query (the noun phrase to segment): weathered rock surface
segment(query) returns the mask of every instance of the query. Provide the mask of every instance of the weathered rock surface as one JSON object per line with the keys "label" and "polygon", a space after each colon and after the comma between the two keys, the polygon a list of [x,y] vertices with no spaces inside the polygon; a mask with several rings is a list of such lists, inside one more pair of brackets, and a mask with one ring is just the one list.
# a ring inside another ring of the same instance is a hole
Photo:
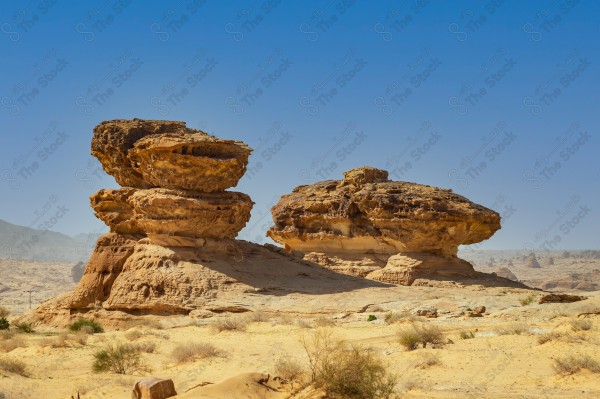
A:
{"label": "weathered rock surface", "polygon": [[102,220],[110,227],[112,232],[127,234],[163,235],[189,237],[234,238],[249,220],[253,203],[247,194],[226,191],[209,193],[158,188],[146,189],[123,188],[115,190],[101,190],[91,197],[91,204],[98,218]]}
{"label": "weathered rock surface", "polygon": [[166,399],[172,397],[177,396],[173,381],[171,379],[165,380],[157,378],[146,378],[136,382],[136,383],[132,392],[132,399]]}
{"label": "weathered rock surface", "polygon": [[501,227],[499,214],[448,190],[412,183],[387,181],[387,172],[371,168],[357,168],[346,173],[342,181],[326,181],[298,187],[290,195],[286,195],[271,209],[275,225],[268,231],[268,236],[290,249],[303,252],[346,253],[375,253],[426,252],[444,255],[456,255],[459,245],[473,244],[488,238]]}
{"label": "weathered rock surface", "polygon": [[501,277],[512,280],[513,281],[519,281],[518,277],[507,267],[503,267],[494,272],[500,277]]}
{"label": "weathered rock surface", "polygon": [[196,190],[206,192],[222,191],[235,185],[244,174],[251,150],[247,145],[238,141],[218,139],[198,130],[187,128],[185,122],[132,119],[134,120],[117,120],[102,122],[95,128],[92,143],[92,154],[99,159],[105,171],[114,177],[119,184],[124,187],[146,188],[155,187]]}

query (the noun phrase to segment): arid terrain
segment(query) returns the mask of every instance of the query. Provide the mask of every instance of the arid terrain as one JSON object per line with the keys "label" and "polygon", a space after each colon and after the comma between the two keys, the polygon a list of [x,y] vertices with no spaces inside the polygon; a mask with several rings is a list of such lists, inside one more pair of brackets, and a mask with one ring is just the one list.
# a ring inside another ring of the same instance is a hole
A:
{"label": "arid terrain", "polygon": [[[84,399],[128,397],[135,382],[146,375],[172,379],[181,397],[200,398],[290,398],[292,388],[289,384],[277,385],[278,392],[269,391],[260,384],[250,384],[252,377],[244,373],[262,373],[277,377],[279,359],[289,359],[307,372],[310,365],[301,341],[323,330],[331,330],[334,336],[365,348],[370,347],[381,356],[388,370],[398,376],[398,391],[403,398],[573,398],[596,398],[600,393],[597,375],[585,369],[571,375],[556,373],[553,360],[586,354],[596,358],[600,344],[600,315],[581,315],[600,311],[600,292],[582,292],[588,299],[575,303],[537,304],[542,292],[510,288],[485,288],[477,285],[460,288],[411,287],[400,286],[372,287],[330,294],[312,295],[289,293],[276,297],[256,294],[243,305],[260,304],[258,312],[224,313],[207,319],[173,316],[135,318],[116,329],[108,327],[104,333],[89,335],[40,326],[32,333],[18,333],[0,336],[0,359],[21,359],[26,366],[26,376],[0,370],[0,393],[6,398],[67,398],[79,392]],[[12,290],[0,293],[0,304],[17,315],[26,310],[28,303],[27,288],[34,290],[33,304],[73,288],[70,265],[2,261],[3,282]],[[92,367],[95,352],[114,342],[149,345],[153,353],[142,353],[142,362],[151,370],[123,375],[111,373],[93,374]],[[443,333],[444,344],[409,351],[399,343],[397,332],[412,324],[423,326],[437,326]],[[212,344],[218,355],[178,361],[173,352],[179,346],[188,346],[192,343]],[[417,310],[437,308],[438,318],[416,317]],[[234,330],[217,332],[214,326],[221,326],[223,320],[234,320]],[[467,317],[466,313],[478,306],[486,306],[484,317]],[[241,396],[239,384],[251,386],[254,396]],[[294,397],[319,397],[309,392]],[[233,377],[242,380],[217,385]],[[204,383],[210,384],[203,388],[193,388]],[[545,273],[544,280],[554,277]],[[377,319],[367,321],[372,314]]]}

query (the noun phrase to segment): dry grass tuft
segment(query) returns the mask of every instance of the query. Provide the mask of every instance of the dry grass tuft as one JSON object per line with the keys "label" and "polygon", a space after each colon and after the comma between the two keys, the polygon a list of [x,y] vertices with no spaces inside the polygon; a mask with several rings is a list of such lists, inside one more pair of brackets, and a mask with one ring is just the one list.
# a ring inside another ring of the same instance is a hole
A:
{"label": "dry grass tuft", "polygon": [[557,331],[550,331],[552,332],[541,334],[539,335],[537,339],[538,344],[542,344],[555,340],[559,340],[565,337],[566,336],[562,333]]}
{"label": "dry grass tuft", "polygon": [[10,311],[9,309],[3,306],[0,306],[0,318],[5,318],[9,316],[11,312]]}
{"label": "dry grass tuft", "polygon": [[128,374],[147,371],[147,367],[143,363],[141,357],[141,352],[139,348],[130,344],[111,344],[106,347],[96,352],[94,355],[93,372],[112,372],[118,374]]}
{"label": "dry grass tuft", "polygon": [[582,369],[586,369],[594,373],[600,373],[600,363],[596,360],[587,355],[571,355],[560,358],[553,359],[553,367],[557,374],[565,375],[569,375],[574,374],[578,372]]}
{"label": "dry grass tuft", "polygon": [[15,337],[2,341],[0,341],[0,351],[5,352],[10,352],[18,348],[23,348],[28,346],[27,344],[21,337],[15,336]]}
{"label": "dry grass tuft", "polygon": [[412,323],[417,321],[418,317],[413,314],[409,312],[403,311],[405,312],[389,312],[385,314],[384,319],[385,323],[389,325],[394,323],[407,321]]}
{"label": "dry grass tuft", "polygon": [[157,346],[156,342],[146,341],[144,342],[140,342],[133,344],[138,350],[142,352],[152,354],[150,353],[155,353]]}
{"label": "dry grass tuft", "polygon": [[271,318],[268,314],[262,311],[258,310],[247,315],[246,318],[249,322],[269,322]]}
{"label": "dry grass tuft", "polygon": [[441,360],[439,356],[437,354],[429,352],[425,352],[420,354],[420,358],[415,362],[414,367],[416,368],[425,369],[436,365],[440,365],[441,364]]}
{"label": "dry grass tuft", "polygon": [[574,332],[583,331],[588,331],[592,329],[593,325],[593,324],[591,320],[583,319],[574,319],[570,321],[571,328]]}
{"label": "dry grass tuft", "polygon": [[400,343],[403,346],[408,350],[413,350],[417,348],[420,343],[425,348],[427,344],[438,345],[442,345],[444,342],[444,334],[439,327],[432,325],[430,326],[413,324],[403,328],[397,332],[397,336]]}
{"label": "dry grass tuft", "polygon": [[137,330],[128,330],[124,335],[127,340],[132,341],[138,340],[140,338],[144,336],[144,335],[141,331]]}
{"label": "dry grass tuft", "polygon": [[527,324],[523,323],[515,323],[513,324],[499,328],[495,330],[496,334],[501,335],[499,336],[506,335],[520,335],[525,333],[529,333],[529,328]]}
{"label": "dry grass tuft", "polygon": [[459,335],[460,339],[466,340],[467,339],[471,339],[475,338],[475,335],[473,331],[460,330]]}
{"label": "dry grass tuft", "polygon": [[23,361],[17,359],[7,358],[2,358],[0,361],[0,369],[10,373],[17,374],[23,376],[28,376],[28,373],[26,365]]}
{"label": "dry grass tuft", "polygon": [[336,323],[334,319],[323,317],[325,316],[321,316],[317,318],[313,322],[316,327],[332,327],[336,325]]}
{"label": "dry grass tuft", "polygon": [[239,318],[235,318],[226,318],[216,319],[212,325],[212,329],[217,333],[224,331],[246,331],[248,323],[247,319]]}
{"label": "dry grass tuft", "polygon": [[204,359],[214,357],[224,357],[225,353],[209,343],[187,343],[178,345],[172,352],[171,357],[178,363],[182,363],[194,361],[198,359]]}
{"label": "dry grass tuft", "polygon": [[275,375],[281,378],[290,383],[296,382],[300,382],[305,372],[304,368],[297,362],[291,359],[287,358],[280,358],[275,365]]}

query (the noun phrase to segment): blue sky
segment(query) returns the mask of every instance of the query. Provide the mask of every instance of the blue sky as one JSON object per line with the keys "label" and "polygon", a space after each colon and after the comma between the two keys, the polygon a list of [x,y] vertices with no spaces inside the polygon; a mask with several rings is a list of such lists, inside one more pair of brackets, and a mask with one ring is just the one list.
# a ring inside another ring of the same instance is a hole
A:
{"label": "blue sky", "polygon": [[93,127],[103,120],[123,118],[178,119],[220,137],[243,140],[254,148],[248,172],[235,190],[248,193],[256,203],[252,219],[239,237],[261,243],[271,222],[269,209],[279,197],[299,185],[327,179],[337,179],[350,168],[367,164],[389,170],[392,178],[449,188],[503,214],[503,229],[478,248],[598,248],[600,170],[598,138],[600,3],[592,1],[381,1],[215,1],[186,0],[172,1],[111,0],[93,1],[40,0],[0,3],[1,78],[0,219],[26,226],[48,228],[69,234],[105,231],[105,225],[94,217],[87,198],[98,189],[118,187],[89,153]]}

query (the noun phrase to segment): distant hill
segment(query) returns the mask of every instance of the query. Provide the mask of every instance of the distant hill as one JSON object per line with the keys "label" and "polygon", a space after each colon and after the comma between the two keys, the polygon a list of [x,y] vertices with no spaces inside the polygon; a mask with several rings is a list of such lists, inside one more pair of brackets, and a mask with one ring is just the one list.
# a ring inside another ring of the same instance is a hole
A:
{"label": "distant hill", "polygon": [[27,227],[12,224],[0,219],[0,258],[9,259],[21,259],[52,262],[63,262],[68,263],[81,261],[86,262],[91,254],[96,240],[99,235],[91,234],[82,234],[72,237],[60,233],[47,230],[38,230]]}

